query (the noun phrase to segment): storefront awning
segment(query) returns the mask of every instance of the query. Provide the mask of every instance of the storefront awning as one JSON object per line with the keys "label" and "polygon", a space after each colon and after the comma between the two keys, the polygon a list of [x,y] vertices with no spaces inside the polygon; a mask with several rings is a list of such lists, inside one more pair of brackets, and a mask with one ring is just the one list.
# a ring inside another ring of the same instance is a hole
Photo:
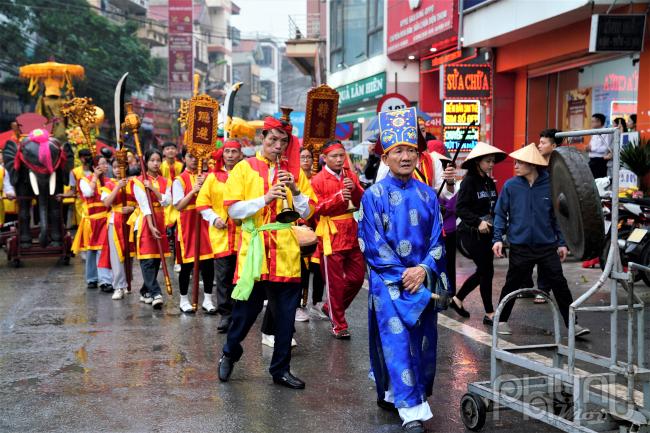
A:
{"label": "storefront awning", "polygon": [[371,118],[377,115],[376,110],[368,110],[364,111],[356,111],[351,113],[343,114],[337,116],[337,123],[350,122],[356,122],[360,118],[365,118],[363,119]]}

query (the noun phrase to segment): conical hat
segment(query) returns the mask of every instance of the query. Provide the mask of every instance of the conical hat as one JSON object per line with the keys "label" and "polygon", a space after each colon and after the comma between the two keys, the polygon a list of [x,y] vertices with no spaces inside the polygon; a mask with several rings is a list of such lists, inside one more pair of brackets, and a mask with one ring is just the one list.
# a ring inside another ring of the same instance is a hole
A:
{"label": "conical hat", "polygon": [[465,159],[460,168],[467,169],[469,166],[469,162],[475,159],[478,159],[487,155],[495,155],[495,163],[501,162],[507,157],[506,153],[499,149],[486,143],[482,142],[478,142]]}
{"label": "conical hat", "polygon": [[433,151],[430,153],[432,157],[436,158],[441,161],[452,161],[452,159],[436,151]]}
{"label": "conical hat", "polygon": [[532,143],[516,151],[509,154],[509,156],[516,160],[539,166],[548,166],[548,162],[542,155],[539,151],[535,143]]}

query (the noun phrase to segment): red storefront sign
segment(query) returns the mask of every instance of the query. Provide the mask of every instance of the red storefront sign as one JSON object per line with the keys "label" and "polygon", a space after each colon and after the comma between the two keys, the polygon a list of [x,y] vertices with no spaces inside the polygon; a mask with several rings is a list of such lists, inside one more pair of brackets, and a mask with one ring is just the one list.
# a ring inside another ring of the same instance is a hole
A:
{"label": "red storefront sign", "polygon": [[169,91],[171,96],[176,97],[190,97],[192,90],[193,60],[193,11],[192,0],[169,0],[168,6],[169,16],[169,27],[168,46],[169,58],[168,73]]}
{"label": "red storefront sign", "polygon": [[455,10],[456,1],[452,0],[388,0],[387,13],[387,53],[390,58],[395,59],[403,58],[411,54],[418,55],[420,51],[427,49],[434,41],[455,35],[458,19]]}
{"label": "red storefront sign", "polygon": [[444,89],[445,98],[466,99],[487,99],[491,98],[492,92],[492,81],[491,66],[488,64],[454,64],[445,66]]}

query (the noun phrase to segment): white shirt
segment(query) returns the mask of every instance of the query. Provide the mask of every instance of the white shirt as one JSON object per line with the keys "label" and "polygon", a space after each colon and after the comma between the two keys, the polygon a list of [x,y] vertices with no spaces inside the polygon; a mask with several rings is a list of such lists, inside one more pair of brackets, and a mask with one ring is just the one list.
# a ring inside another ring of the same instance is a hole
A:
{"label": "white shirt", "polygon": [[79,187],[81,191],[83,197],[88,198],[90,198],[94,196],[95,192],[96,191],[91,188],[89,179],[85,178],[81,178],[79,183]]}
{"label": "white shirt", "polygon": [[5,195],[14,195],[15,197],[15,190],[9,179],[9,174],[5,169],[5,174],[3,180],[3,184],[2,191],[3,191]]}
{"label": "white shirt", "polygon": [[[437,157],[433,157],[434,167],[435,185],[434,189],[437,191],[442,184],[443,180],[442,174],[444,170],[441,161]],[[381,161],[378,169],[376,178],[374,183],[377,183],[385,177],[387,176],[390,170],[388,166]],[[442,190],[441,194],[443,197],[448,199],[454,196],[456,192],[454,186],[454,191],[449,191],[446,187]]]}
{"label": "white shirt", "polygon": [[173,180],[171,194],[172,192],[172,203],[175,207],[185,196],[184,189],[179,179],[178,180],[177,178]]}
{"label": "white shirt", "polygon": [[[266,205],[264,196],[262,196],[257,198],[248,200],[240,201],[232,205],[228,209],[228,213],[231,218],[243,220],[255,214]],[[302,193],[293,197],[293,208],[300,216],[302,218],[306,219],[309,215],[310,212],[308,198]],[[269,168],[269,177],[268,180],[270,186],[273,181],[275,170],[274,166]],[[210,221],[211,225],[214,221],[214,218]]]}
{"label": "white shirt", "polygon": [[611,146],[612,134],[600,134],[598,135],[593,135],[590,141],[590,145],[589,158],[602,158],[611,150]]}
{"label": "white shirt", "polygon": [[[134,187],[133,189],[134,195],[140,209],[140,211],[143,217],[152,213],[148,203],[148,201],[146,193],[139,183],[134,183]],[[171,197],[170,190],[171,189],[167,188],[160,201],[160,205],[163,207],[168,206],[171,202]],[[139,228],[138,219],[134,228],[136,232]],[[155,197],[151,198],[155,200]]]}

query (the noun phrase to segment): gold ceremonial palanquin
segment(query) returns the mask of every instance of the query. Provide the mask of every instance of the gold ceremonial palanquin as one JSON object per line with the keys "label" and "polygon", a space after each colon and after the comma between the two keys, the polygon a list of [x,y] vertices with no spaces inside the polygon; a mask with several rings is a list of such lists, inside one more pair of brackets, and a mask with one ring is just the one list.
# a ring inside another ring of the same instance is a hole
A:
{"label": "gold ceremonial palanquin", "polygon": [[338,109],[339,95],[337,91],[324,84],[318,87],[313,88],[307,93],[306,113],[303,137],[303,147],[310,150],[314,156],[312,170],[314,174],[318,172],[318,162],[323,145],[334,137],[336,125],[336,121]]}

